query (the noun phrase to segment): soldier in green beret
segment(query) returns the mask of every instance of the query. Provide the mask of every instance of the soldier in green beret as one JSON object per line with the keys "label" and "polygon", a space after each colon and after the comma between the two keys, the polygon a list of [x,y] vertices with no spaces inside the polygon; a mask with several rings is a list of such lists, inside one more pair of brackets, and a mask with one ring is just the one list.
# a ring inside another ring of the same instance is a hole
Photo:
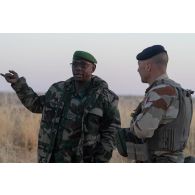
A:
{"label": "soldier in green beret", "polygon": [[94,56],[87,52],[83,51],[76,51],[73,56],[73,59],[71,64],[72,68],[73,77],[67,80],[53,84],[45,94],[41,96],[37,94],[28,86],[24,77],[19,77],[15,71],[8,71],[10,73],[2,74],[16,92],[23,105],[33,113],[42,113],[42,117],[40,127],[38,145],[38,161],[43,163],[50,162],[56,163],[81,162],[109,162],[112,156],[112,152],[114,148],[114,143],[116,130],[120,127],[120,118],[118,108],[118,96],[109,89],[107,83],[99,77],[92,75],[96,68],[97,61]]}

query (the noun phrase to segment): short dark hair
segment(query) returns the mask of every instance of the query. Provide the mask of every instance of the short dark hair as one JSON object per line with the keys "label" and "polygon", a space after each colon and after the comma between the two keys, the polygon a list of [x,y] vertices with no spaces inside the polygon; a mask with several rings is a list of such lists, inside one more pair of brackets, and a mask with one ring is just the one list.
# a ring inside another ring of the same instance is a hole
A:
{"label": "short dark hair", "polygon": [[168,59],[168,54],[165,52],[163,52],[159,54],[154,56],[151,58],[154,63],[158,65],[166,65],[167,66],[169,58]]}

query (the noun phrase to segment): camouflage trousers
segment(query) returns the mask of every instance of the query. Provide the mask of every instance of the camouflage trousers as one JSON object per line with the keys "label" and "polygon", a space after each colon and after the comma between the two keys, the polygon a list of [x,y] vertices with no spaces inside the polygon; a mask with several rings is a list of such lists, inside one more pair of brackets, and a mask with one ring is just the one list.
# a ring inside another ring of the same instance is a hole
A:
{"label": "camouflage trousers", "polygon": [[59,150],[53,152],[51,156],[50,163],[92,163],[96,162],[95,158],[93,157],[95,156],[93,148],[89,147],[84,147],[82,152],[80,149],[79,151],[78,147],[73,147],[75,148]]}
{"label": "camouflage trousers", "polygon": [[172,154],[158,156],[156,155],[151,155],[150,160],[151,163],[184,163],[184,157],[182,153],[179,153],[181,154],[171,155]]}

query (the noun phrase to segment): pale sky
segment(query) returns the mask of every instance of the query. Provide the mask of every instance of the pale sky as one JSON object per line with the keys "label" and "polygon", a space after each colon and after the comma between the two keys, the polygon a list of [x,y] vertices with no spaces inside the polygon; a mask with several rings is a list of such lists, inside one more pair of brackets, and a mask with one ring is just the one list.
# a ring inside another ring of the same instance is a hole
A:
{"label": "pale sky", "polygon": [[[70,64],[74,51],[79,50],[87,51],[93,54],[98,61],[96,70],[94,74],[107,81],[111,90],[112,90],[119,95],[143,95],[148,85],[141,83],[140,77],[137,71],[137,64],[136,55],[145,48],[156,44],[160,44],[164,46],[169,55],[168,72],[169,77],[178,82],[185,88],[195,90],[195,34],[168,34],[156,33],[152,34],[140,33],[142,34],[124,33],[121,34],[117,33],[108,34],[102,33],[86,33],[84,34],[80,33],[70,34],[66,33],[48,34],[40,34],[36,33],[28,34],[17,33],[5,34],[0,33],[0,72],[4,73],[11,69],[16,71],[21,76],[25,76],[28,83],[36,92],[46,92],[49,87],[54,83],[60,81],[65,80],[72,76]],[[2,78],[0,78],[0,91],[13,91],[9,84]]]}

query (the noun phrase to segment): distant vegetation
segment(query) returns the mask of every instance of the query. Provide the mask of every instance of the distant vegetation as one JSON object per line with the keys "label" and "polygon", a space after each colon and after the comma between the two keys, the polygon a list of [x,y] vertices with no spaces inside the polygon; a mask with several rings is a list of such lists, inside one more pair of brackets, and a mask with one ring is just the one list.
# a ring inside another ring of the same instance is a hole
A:
{"label": "distant vegetation", "polygon": [[[37,145],[38,133],[41,116],[40,114],[34,114],[29,111],[22,105],[18,99],[15,94],[9,93],[0,93],[0,162],[37,162]],[[119,108],[121,116],[122,127],[128,127],[131,118],[130,116],[131,112],[135,109],[139,102],[141,101],[142,97],[138,97],[128,96],[127,97],[123,96],[124,97],[120,97]],[[192,122],[190,137],[185,153],[187,155],[195,155],[195,115]],[[128,162],[127,159],[120,156],[115,150],[111,162]]]}

